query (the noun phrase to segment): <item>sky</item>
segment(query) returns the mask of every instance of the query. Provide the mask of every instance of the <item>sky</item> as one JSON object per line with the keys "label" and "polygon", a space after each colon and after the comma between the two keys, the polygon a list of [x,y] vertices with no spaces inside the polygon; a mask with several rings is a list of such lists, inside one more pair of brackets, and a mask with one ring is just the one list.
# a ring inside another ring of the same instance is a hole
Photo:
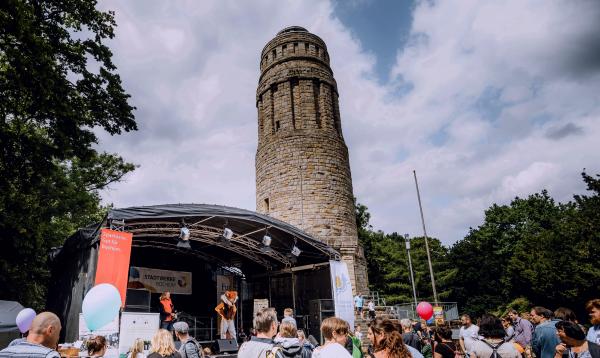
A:
{"label": "sky", "polygon": [[338,87],[343,132],[349,151],[355,197],[369,208],[374,230],[423,235],[412,170],[418,175],[428,234],[450,246],[483,222],[484,211],[494,203],[504,204],[546,188],[557,201],[566,201],[585,190],[580,174],[584,168],[591,174],[600,173],[600,27],[600,4],[597,0],[383,1],[368,0],[242,1],[205,0],[201,1],[108,0],[100,2],[101,9],[116,12],[116,38],[108,42],[126,90],[131,95],[139,130],[115,137],[99,131],[98,149],[119,154],[139,167],[122,181],[101,192],[104,202],[120,207],[173,203],[207,203],[255,210],[255,180],[254,159],[257,143],[257,115],[254,95],[258,81],[260,50],[280,29],[293,25],[303,26],[326,41]]}

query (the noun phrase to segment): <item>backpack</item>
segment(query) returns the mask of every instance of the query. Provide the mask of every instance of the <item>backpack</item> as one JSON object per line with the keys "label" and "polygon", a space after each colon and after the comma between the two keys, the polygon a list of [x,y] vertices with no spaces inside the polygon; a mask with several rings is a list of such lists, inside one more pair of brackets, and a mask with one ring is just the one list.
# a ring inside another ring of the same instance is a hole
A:
{"label": "backpack", "polygon": [[442,342],[440,342],[440,343],[445,345],[448,349],[454,352],[454,358],[464,358],[465,356],[465,355],[461,350],[459,345],[453,344],[455,348],[454,349],[446,343]]}
{"label": "backpack", "polygon": [[504,344],[505,342],[504,340],[499,343],[498,345],[494,346],[489,343],[485,340],[482,340],[482,343],[483,342],[491,348],[492,348],[493,351],[490,357],[491,358],[501,358],[500,354],[498,354],[497,350],[500,346]]}
{"label": "backpack", "polygon": [[353,350],[352,351],[352,357],[355,358],[363,358],[363,354],[361,349],[362,343],[357,337],[353,336],[351,336],[352,346]]}
{"label": "backpack", "polygon": [[[266,358],[275,358],[279,356],[283,356],[284,353],[279,352],[283,352],[283,348],[280,346],[276,345],[271,349],[267,351],[266,352]],[[301,347],[300,356],[303,357],[310,357],[312,354],[309,349],[304,346]]]}
{"label": "backpack", "polygon": [[203,350],[201,346],[196,340],[192,338],[193,339],[189,340],[182,345],[181,354],[182,358],[188,358],[187,356],[187,352],[185,348],[187,344],[193,344],[196,348],[198,353],[198,357],[204,357],[204,353]]}

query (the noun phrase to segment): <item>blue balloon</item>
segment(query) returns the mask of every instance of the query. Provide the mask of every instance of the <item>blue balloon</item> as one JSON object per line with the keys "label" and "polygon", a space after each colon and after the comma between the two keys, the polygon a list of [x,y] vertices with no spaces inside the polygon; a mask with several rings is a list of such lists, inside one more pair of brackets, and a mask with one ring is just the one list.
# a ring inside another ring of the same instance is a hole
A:
{"label": "blue balloon", "polygon": [[433,317],[426,321],[427,324],[430,325],[434,323],[435,321],[435,320]]}
{"label": "blue balloon", "polygon": [[85,322],[90,331],[94,331],[104,326],[114,320],[117,316],[119,312],[121,304],[121,298],[119,292],[116,287],[110,284],[104,283],[95,286],[88,292],[84,298],[82,306],[82,311]]}

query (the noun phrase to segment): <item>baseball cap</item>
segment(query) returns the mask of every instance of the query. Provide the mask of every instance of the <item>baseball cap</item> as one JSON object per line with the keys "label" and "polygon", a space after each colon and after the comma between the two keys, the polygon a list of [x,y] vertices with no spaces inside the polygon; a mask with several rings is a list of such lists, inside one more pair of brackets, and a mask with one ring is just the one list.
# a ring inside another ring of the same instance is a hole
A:
{"label": "baseball cap", "polygon": [[177,322],[173,325],[173,329],[177,332],[182,333],[188,333],[189,329],[189,327],[187,323],[182,321],[178,322]]}

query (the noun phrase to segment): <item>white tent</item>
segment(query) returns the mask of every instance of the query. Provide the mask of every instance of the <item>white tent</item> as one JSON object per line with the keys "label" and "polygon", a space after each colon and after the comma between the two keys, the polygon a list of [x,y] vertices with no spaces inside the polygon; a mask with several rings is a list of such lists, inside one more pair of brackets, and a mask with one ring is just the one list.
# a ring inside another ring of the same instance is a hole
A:
{"label": "white tent", "polygon": [[20,333],[18,328],[16,324],[16,317],[20,311],[24,308],[21,304],[15,301],[10,301],[0,300],[0,349],[5,347],[14,339],[20,337]]}

